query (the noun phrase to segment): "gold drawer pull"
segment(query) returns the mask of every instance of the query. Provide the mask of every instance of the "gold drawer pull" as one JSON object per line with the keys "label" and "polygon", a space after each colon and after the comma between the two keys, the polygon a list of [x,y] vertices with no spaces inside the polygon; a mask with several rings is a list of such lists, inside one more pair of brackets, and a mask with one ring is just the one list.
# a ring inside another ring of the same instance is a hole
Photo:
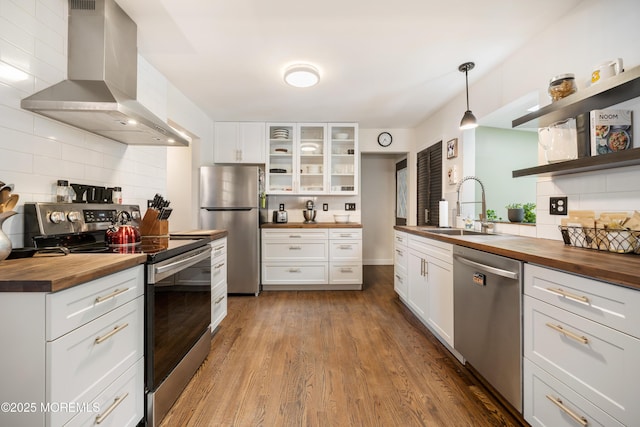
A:
{"label": "gold drawer pull", "polygon": [[222,296],[220,297],[216,300],[215,300],[214,304],[217,304],[224,300],[225,296]]}
{"label": "gold drawer pull", "polygon": [[585,418],[580,416],[564,405],[561,399],[553,397],[549,395],[546,395],[547,398],[562,410],[566,413],[578,423],[584,427],[588,426],[588,420]]}
{"label": "gold drawer pull", "polygon": [[112,330],[103,336],[101,337],[97,337],[95,340],[95,344],[99,344],[105,341],[113,336],[117,333],[121,331],[128,326],[128,322],[124,324],[119,326],[117,326]]}
{"label": "gold drawer pull", "polygon": [[224,267],[225,263],[223,262],[218,264],[213,268],[217,270],[223,267]]}
{"label": "gold drawer pull", "polygon": [[290,245],[289,250],[300,250],[303,249],[299,246],[291,246]]}
{"label": "gold drawer pull", "polygon": [[298,273],[302,271],[298,268],[292,268],[288,270],[291,273]]}
{"label": "gold drawer pull", "polygon": [[588,304],[590,302],[588,297],[582,296],[581,296],[573,294],[558,288],[547,288],[547,290],[557,295],[568,298],[569,299]]}
{"label": "gold drawer pull", "polygon": [[123,289],[116,289],[111,293],[107,295],[103,296],[97,297],[95,301],[96,303],[100,303],[112,298],[113,298],[129,290],[129,288],[125,288]]}
{"label": "gold drawer pull", "polygon": [[589,341],[587,337],[581,336],[566,330],[560,325],[555,325],[550,323],[546,323],[547,326],[561,333],[566,336],[579,342],[583,344],[588,344]]}
{"label": "gold drawer pull", "polygon": [[353,273],[353,269],[351,268],[342,268],[340,269],[341,273]]}
{"label": "gold drawer pull", "polygon": [[340,247],[339,248],[343,250],[348,250],[352,249],[352,245],[340,245]]}
{"label": "gold drawer pull", "polygon": [[107,409],[103,414],[96,416],[95,422],[96,424],[100,424],[115,410],[117,406],[121,404],[126,397],[127,397],[129,393],[128,392],[121,396],[116,398],[112,404]]}
{"label": "gold drawer pull", "polygon": [[340,237],[352,237],[352,235],[350,234],[340,234]]}
{"label": "gold drawer pull", "polygon": [[289,238],[300,238],[303,236],[299,235],[289,235]]}

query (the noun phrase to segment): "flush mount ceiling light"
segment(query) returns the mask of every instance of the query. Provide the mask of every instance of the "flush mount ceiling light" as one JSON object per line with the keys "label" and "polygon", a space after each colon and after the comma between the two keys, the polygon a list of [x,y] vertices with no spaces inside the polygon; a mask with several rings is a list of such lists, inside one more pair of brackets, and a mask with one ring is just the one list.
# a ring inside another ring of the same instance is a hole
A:
{"label": "flush mount ceiling light", "polygon": [[319,82],[320,78],[318,70],[314,67],[307,64],[295,64],[287,68],[284,74],[284,79],[286,83],[292,86],[304,88],[314,86]]}
{"label": "flush mount ceiling light", "polygon": [[468,71],[474,68],[475,64],[472,62],[466,62],[459,66],[458,70],[465,73],[466,87],[466,95],[467,109],[464,114],[460,124],[460,129],[463,130],[472,129],[478,126],[476,117],[473,114],[469,108],[469,100],[468,77]]}

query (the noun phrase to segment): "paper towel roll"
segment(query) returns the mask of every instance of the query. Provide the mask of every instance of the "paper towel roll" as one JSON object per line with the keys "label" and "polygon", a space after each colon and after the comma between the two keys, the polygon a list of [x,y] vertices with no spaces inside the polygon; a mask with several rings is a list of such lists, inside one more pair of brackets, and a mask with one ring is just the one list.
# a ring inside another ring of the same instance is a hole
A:
{"label": "paper towel roll", "polygon": [[439,202],[439,227],[449,227],[449,216],[448,203],[446,200],[442,200],[440,201]]}

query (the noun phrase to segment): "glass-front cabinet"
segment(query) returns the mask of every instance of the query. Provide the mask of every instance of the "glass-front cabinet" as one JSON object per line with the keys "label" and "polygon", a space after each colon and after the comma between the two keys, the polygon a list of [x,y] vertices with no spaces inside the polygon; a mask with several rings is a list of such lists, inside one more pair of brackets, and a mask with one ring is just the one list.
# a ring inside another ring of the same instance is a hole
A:
{"label": "glass-front cabinet", "polygon": [[267,123],[267,140],[266,191],[270,194],[358,194],[358,165],[357,124],[349,123]]}
{"label": "glass-front cabinet", "polygon": [[329,182],[330,194],[357,194],[358,188],[358,161],[359,155],[357,138],[358,136],[358,128],[357,124],[347,123],[335,123],[329,124],[330,144],[329,169],[330,169]]}
{"label": "glass-front cabinet", "polygon": [[287,123],[271,123],[267,125],[267,139],[268,143],[266,171],[266,189],[267,193],[276,194],[293,194],[295,190],[295,173],[297,165],[296,158],[296,140],[295,136],[297,129],[295,124]]}

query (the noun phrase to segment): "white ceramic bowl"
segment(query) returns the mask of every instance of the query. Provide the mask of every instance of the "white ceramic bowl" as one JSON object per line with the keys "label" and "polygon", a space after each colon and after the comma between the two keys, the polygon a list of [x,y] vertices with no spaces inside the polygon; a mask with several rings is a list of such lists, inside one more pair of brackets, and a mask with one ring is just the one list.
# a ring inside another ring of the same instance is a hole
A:
{"label": "white ceramic bowl", "polygon": [[348,223],[349,221],[349,214],[334,214],[334,219],[336,223]]}

